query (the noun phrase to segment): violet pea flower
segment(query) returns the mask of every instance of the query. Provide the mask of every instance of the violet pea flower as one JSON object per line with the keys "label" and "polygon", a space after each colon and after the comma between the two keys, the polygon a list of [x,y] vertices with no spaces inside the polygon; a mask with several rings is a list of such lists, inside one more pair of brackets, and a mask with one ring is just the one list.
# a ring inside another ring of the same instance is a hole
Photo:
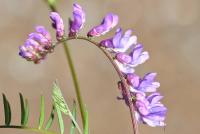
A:
{"label": "violet pea flower", "polygon": [[155,73],[147,73],[141,80],[140,77],[135,74],[131,73],[133,74],[127,74],[127,78],[126,78],[130,86],[130,91],[133,92],[156,92],[157,88],[161,87],[160,86],[160,83],[155,81],[154,81],[157,74]]}
{"label": "violet pea flower", "polygon": [[164,97],[159,94],[161,93],[154,93],[146,97],[144,94],[137,93],[139,94],[136,94],[136,100],[135,104],[136,110],[137,110],[135,114],[136,114],[136,118],[138,121],[148,125],[152,127],[160,126],[164,126],[166,125],[164,121],[165,121],[166,114],[167,112],[167,108],[159,101]]}
{"label": "violet pea flower", "polygon": [[52,21],[52,25],[55,30],[56,28],[56,34],[57,40],[61,40],[63,37],[65,33],[63,20],[62,19],[60,15],[56,12],[51,12],[50,14],[50,18]]}
{"label": "violet pea flower", "polygon": [[132,67],[135,67],[143,63],[147,60],[149,59],[149,55],[147,51],[144,51],[143,53],[143,46],[141,44],[137,44],[139,45],[136,45],[130,54],[128,55],[124,53],[118,53],[116,54],[116,58],[121,64],[125,64]]}
{"label": "violet pea flower", "polygon": [[76,4],[73,4],[73,20],[70,20],[69,36],[75,36],[83,26],[85,22],[85,13],[80,5]]}
{"label": "violet pea flower", "polygon": [[118,53],[119,52],[123,53],[127,51],[130,47],[136,44],[137,44],[137,36],[132,35],[131,37],[132,32],[131,30],[127,30],[124,34],[123,36],[122,33],[122,29],[120,28],[118,28],[116,32],[114,37],[110,39],[108,39],[101,41],[101,43],[100,44],[108,49],[109,51]]}
{"label": "violet pea flower", "polygon": [[100,25],[96,26],[89,31],[87,35],[88,37],[99,36],[106,34],[108,32],[115,27],[118,23],[118,16],[114,14],[110,13],[108,14],[107,14],[103,20]]}

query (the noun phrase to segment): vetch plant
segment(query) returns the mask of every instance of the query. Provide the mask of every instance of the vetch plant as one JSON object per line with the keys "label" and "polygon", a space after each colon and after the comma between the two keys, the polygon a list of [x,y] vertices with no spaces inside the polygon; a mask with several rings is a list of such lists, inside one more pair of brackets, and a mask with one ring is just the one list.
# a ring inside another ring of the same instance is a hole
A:
{"label": "vetch plant", "polygon": [[[73,79],[82,120],[83,132],[76,119],[76,104],[74,101],[74,106],[72,112],[68,106],[56,81],[54,84],[52,96],[53,100],[52,111],[45,128],[44,125],[44,116],[45,112],[44,107],[44,96],[41,97],[41,110],[38,128],[27,127],[29,113],[28,108],[28,100],[24,101],[22,94],[20,94],[21,110],[21,126],[10,125],[11,121],[11,110],[10,105],[5,95],[3,95],[5,115],[5,125],[0,126],[2,128],[18,128],[50,134],[55,132],[48,131],[53,122],[55,113],[57,113],[60,129],[60,133],[64,134],[64,125],[62,115],[62,113],[70,117],[72,121],[72,125],[70,130],[70,134],[74,134],[75,127],[80,134],[89,134],[88,117],[88,113],[85,108],[78,83],[77,77],[68,47],[66,43],[71,40],[80,40],[87,41],[101,50],[110,61],[117,73],[120,79],[117,85],[122,96],[120,99],[124,100],[130,111],[133,129],[133,134],[139,134],[138,127],[138,123],[142,123],[152,127],[161,126],[165,126],[165,120],[167,109],[161,102],[162,96],[156,89],[160,87],[160,83],[155,80],[157,74],[153,72],[149,72],[142,78],[136,74],[135,69],[138,66],[142,64],[149,59],[149,53],[143,50],[144,48],[142,44],[138,43],[137,38],[132,32],[132,30],[128,30],[123,32],[122,28],[117,28],[114,36],[108,39],[105,39],[100,42],[96,42],[93,37],[101,36],[109,32],[117,26],[119,19],[117,15],[113,13],[108,13],[99,25],[95,26],[84,36],[79,35],[80,30],[83,28],[86,21],[86,14],[83,8],[78,4],[73,4],[73,16],[69,21],[69,29],[66,31],[62,18],[56,10],[55,3],[50,0],[48,2],[52,11],[49,15],[52,23],[52,25],[56,32],[56,37],[57,41],[53,42],[50,34],[44,26],[37,26],[34,33],[29,34],[28,38],[23,45],[19,46],[19,55],[23,58],[36,64],[40,64],[41,62],[45,62],[47,55],[53,52],[57,45],[63,44]],[[129,49],[131,53],[128,53]]]}

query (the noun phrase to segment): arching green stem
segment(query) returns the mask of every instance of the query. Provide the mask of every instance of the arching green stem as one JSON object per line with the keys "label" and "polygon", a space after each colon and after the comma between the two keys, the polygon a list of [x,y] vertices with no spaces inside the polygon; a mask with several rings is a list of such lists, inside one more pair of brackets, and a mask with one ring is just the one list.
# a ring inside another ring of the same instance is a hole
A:
{"label": "arching green stem", "polygon": [[97,42],[94,41],[89,38],[81,36],[76,36],[78,37],[72,37],[66,38],[61,41],[56,43],[55,46],[61,43],[71,40],[77,40],[75,39],[83,40],[87,41],[98,47],[106,56],[114,67],[117,72],[119,77],[123,84],[125,88],[123,89],[126,94],[128,99],[128,103],[130,111],[132,123],[132,127],[133,127],[134,134],[139,134],[138,128],[137,121],[135,117],[135,108],[133,104],[131,94],[125,78],[124,77],[124,76],[120,70],[117,65],[114,61],[112,55],[108,52],[107,52],[105,48],[101,47],[101,45]]}

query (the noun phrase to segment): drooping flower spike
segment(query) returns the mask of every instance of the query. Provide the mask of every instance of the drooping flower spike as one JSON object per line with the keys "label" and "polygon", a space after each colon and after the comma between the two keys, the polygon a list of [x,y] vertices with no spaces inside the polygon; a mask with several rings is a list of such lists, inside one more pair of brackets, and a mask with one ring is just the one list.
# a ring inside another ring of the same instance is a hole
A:
{"label": "drooping flower spike", "polygon": [[118,28],[116,32],[114,37],[112,38],[101,41],[101,43],[100,44],[108,49],[109,51],[118,53],[119,52],[123,53],[127,51],[130,47],[136,44],[137,44],[137,36],[132,35],[131,37],[132,32],[131,30],[127,30],[124,34],[123,36],[122,33],[122,29],[120,28]]}
{"label": "drooping flower spike", "polygon": [[85,13],[80,5],[76,4],[73,4],[73,20],[70,20],[69,36],[75,36],[80,30],[83,26],[85,22]]}
{"label": "drooping flower spike", "polygon": [[56,12],[51,12],[50,14],[50,18],[52,21],[52,25],[56,30],[56,34],[57,40],[61,40],[63,37],[65,33],[63,20],[62,19],[60,15]]}
{"label": "drooping flower spike", "polygon": [[133,92],[156,92],[157,88],[161,87],[160,86],[160,83],[155,81],[154,81],[157,74],[155,73],[148,73],[141,79],[138,75],[131,73],[132,74],[127,74],[127,78],[126,76],[128,82],[130,86],[130,91]]}
{"label": "drooping flower spike", "polygon": [[96,26],[89,31],[87,35],[88,37],[99,36],[106,34],[108,32],[115,27],[118,23],[118,16],[114,14],[110,13],[106,15],[106,16],[103,20],[100,25]]}
{"label": "drooping flower spike", "polygon": [[[148,73],[142,78],[135,74],[134,68],[149,59],[149,55],[147,51],[143,51],[143,47],[141,44],[137,44],[137,36],[133,35],[131,30],[128,30],[123,33],[122,29],[118,28],[113,38],[103,40],[99,43],[95,43],[93,44],[106,48],[101,50],[105,51],[108,50],[113,57],[109,57],[112,61],[114,65],[116,64],[117,71],[119,72],[120,78],[124,78],[118,84],[120,90],[123,97],[122,98],[130,108],[134,105],[136,109],[135,113],[131,112],[136,115],[138,121],[149,125],[150,126],[163,126],[166,124],[164,122],[167,109],[160,101],[163,97],[155,91],[160,87],[160,83],[155,81],[156,73]],[[75,39],[77,38],[87,40],[90,42],[94,42],[86,37],[80,37],[76,35],[81,29],[85,22],[85,13],[81,6],[77,4],[73,4],[73,20],[70,20],[69,28],[68,37],[65,36],[64,24],[62,19],[57,12],[51,12],[50,15],[52,22],[53,27],[56,29],[56,37],[58,42],[53,45],[51,37],[48,31],[42,26],[36,27],[36,32],[30,34],[24,45],[19,47],[19,55],[29,61],[33,61],[34,63],[38,63],[45,58],[48,53],[52,52],[53,48],[59,43],[68,39]],[[105,34],[114,28],[118,23],[118,16],[109,12],[104,18],[100,25],[96,26],[87,33],[87,37],[100,36]],[[134,47],[132,51],[127,55],[128,48]],[[153,93],[147,97],[146,95],[147,93]],[[131,101],[129,100],[131,99],[133,104],[129,105]]]}
{"label": "drooping flower spike", "polygon": [[156,92],[146,97],[144,94],[138,93],[136,95],[136,100],[135,105],[137,110],[136,113],[136,117],[139,122],[142,122],[149,125],[150,126],[154,127],[159,126],[164,126],[166,125],[164,121],[166,116],[167,108],[159,101],[164,97],[160,95],[161,94]]}
{"label": "drooping flower spike", "polygon": [[51,37],[48,31],[42,26],[38,26],[34,29],[36,29],[36,32],[29,34],[29,37],[26,41],[24,45],[19,46],[19,55],[29,61],[32,61],[37,64],[38,63],[45,58],[48,53],[52,52],[53,48]]}

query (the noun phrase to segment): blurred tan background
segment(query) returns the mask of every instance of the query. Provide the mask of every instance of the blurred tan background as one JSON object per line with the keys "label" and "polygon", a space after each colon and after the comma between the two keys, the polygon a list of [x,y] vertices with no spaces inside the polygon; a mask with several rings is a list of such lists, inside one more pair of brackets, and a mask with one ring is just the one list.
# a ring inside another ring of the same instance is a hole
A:
{"label": "blurred tan background", "polygon": [[[86,0],[78,2],[85,9],[87,16],[87,21],[82,33],[86,34],[91,27],[99,23],[105,14],[109,12],[113,12],[119,15],[120,19],[119,25],[124,29],[132,28],[138,36],[140,42],[144,44],[146,50],[150,52],[150,60],[136,69],[138,74],[143,75],[150,71],[154,71],[158,73],[158,80],[161,84],[160,92],[165,96],[163,103],[168,107],[167,124],[166,128],[151,128],[144,125],[140,125],[140,130],[141,134],[200,134],[199,122],[200,104],[200,81],[200,63],[199,59],[200,53],[200,0]],[[34,26],[39,25],[45,25],[54,35],[54,31],[51,27],[48,15],[49,9],[42,0],[0,0],[0,92],[6,94],[12,106],[13,112],[12,124],[19,124],[20,120],[20,106],[18,92],[22,92],[29,100],[31,108],[31,116],[29,124],[37,127],[39,114],[39,99],[41,94],[44,94],[46,99],[47,115],[48,117],[51,106],[51,92],[52,82],[57,78],[68,103],[71,105],[75,95],[71,77],[62,47],[58,46],[52,54],[48,55],[48,58],[42,64],[36,65],[26,61],[18,56],[18,46],[24,43],[28,34],[34,30]],[[106,58],[97,48],[86,42],[76,41],[70,41],[70,46],[77,71],[84,100],[89,111],[90,127],[91,134],[131,134],[132,130],[128,108],[120,101],[115,99],[119,94],[116,83],[118,79],[117,75],[113,68]],[[60,0],[58,6],[67,28],[67,21],[71,14],[73,0]],[[25,134],[26,132],[20,130],[0,129],[0,134]],[[0,99],[0,124],[4,124],[2,99]],[[68,133],[69,120],[65,117],[66,127],[66,134]],[[96,40],[113,36],[114,30],[106,36]],[[57,129],[56,124],[53,128]]]}

